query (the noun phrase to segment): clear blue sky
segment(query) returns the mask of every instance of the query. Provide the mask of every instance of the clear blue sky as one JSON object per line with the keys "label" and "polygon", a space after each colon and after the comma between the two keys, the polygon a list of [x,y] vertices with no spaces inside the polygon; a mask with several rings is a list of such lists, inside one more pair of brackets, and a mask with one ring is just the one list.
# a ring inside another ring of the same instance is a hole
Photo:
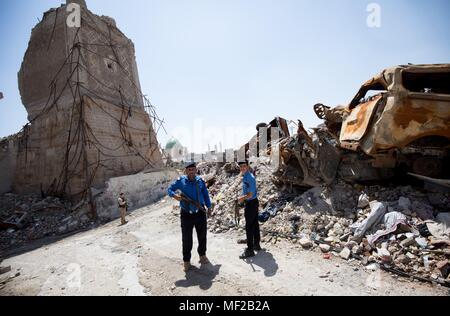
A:
{"label": "clear blue sky", "polygon": [[[223,131],[248,126],[251,132],[257,123],[266,122],[278,115],[293,120],[300,118],[310,128],[318,123],[311,107],[318,102],[333,105],[348,103],[362,83],[383,69],[397,64],[414,63],[450,63],[450,2],[446,0],[390,0],[374,1],[352,0],[156,0],[87,0],[88,6],[94,13],[113,17],[122,31],[134,41],[143,92],[149,95],[166,123],[169,134],[159,136],[163,143],[180,127],[193,129],[195,120],[201,119],[205,127],[216,127]],[[17,85],[17,74],[33,27],[44,11],[59,6],[62,1],[48,0],[0,0],[0,90],[6,97],[0,101],[0,137],[15,133],[26,123],[26,113],[21,103]],[[366,21],[368,15],[367,4],[375,2],[381,6],[381,28],[368,28]],[[216,140],[203,141],[201,145],[185,144],[196,150],[218,141],[226,142],[216,135]]]}

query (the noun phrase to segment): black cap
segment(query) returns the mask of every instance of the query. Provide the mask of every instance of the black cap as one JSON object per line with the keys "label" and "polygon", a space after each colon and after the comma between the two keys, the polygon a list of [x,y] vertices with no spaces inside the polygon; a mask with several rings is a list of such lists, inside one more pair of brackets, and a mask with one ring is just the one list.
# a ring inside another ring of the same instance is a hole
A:
{"label": "black cap", "polygon": [[185,169],[191,168],[192,167],[196,167],[196,163],[191,161],[192,162],[186,162],[185,165]]}
{"label": "black cap", "polygon": [[238,164],[239,166],[244,165],[249,165],[248,161],[242,161],[238,162]]}

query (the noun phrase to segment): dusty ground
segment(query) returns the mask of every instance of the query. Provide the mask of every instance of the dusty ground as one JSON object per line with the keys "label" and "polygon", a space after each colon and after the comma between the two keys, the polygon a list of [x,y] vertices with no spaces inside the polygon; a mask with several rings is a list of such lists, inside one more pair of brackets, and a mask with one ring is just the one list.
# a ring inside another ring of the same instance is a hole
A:
{"label": "dusty ground", "polygon": [[[243,247],[236,242],[243,234],[236,231],[221,235],[209,235],[208,255],[212,261],[211,265],[201,267],[196,263],[197,268],[185,275],[181,268],[181,235],[178,220],[172,214],[174,204],[170,201],[164,201],[136,211],[129,218],[129,224],[120,228],[117,221],[94,230],[80,233],[57,241],[43,241],[11,254],[2,254],[6,257],[1,266],[12,266],[12,272],[0,276],[0,283],[10,276],[10,280],[0,287],[0,295],[168,295],[196,295],[206,296],[229,295],[450,295],[449,289],[393,277],[385,272],[369,272],[355,262],[348,263],[338,259],[324,260],[321,254],[301,250],[296,245],[285,243],[263,245],[268,249],[256,257],[251,264],[237,259]],[[197,261],[198,256],[193,251],[193,258]]]}

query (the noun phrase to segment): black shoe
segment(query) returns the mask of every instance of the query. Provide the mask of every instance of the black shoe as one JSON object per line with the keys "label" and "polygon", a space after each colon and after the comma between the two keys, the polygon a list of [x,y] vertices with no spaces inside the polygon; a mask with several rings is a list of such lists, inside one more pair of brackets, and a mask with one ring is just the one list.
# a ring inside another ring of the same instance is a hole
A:
{"label": "black shoe", "polygon": [[254,251],[245,250],[245,252],[238,258],[243,259],[247,259],[253,257],[255,257],[255,255]]}
{"label": "black shoe", "polygon": [[255,246],[254,249],[255,251],[259,251],[258,252],[263,250],[259,244]]}

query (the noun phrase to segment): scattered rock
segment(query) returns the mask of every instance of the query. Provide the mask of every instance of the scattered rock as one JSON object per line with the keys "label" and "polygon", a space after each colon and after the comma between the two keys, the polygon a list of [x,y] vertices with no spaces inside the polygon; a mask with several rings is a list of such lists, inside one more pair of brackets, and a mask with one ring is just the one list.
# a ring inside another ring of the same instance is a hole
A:
{"label": "scattered rock", "polygon": [[406,248],[415,244],[416,241],[415,240],[412,236],[411,238],[408,238],[402,241],[400,244],[403,248]]}
{"label": "scattered rock", "polygon": [[397,262],[401,264],[407,264],[411,262],[411,259],[407,256],[403,254],[399,255],[396,259]]}
{"label": "scattered rock", "polygon": [[32,240],[37,240],[45,237],[58,235],[67,233],[68,230],[73,231],[83,228],[96,223],[92,222],[86,214],[80,211],[80,207],[86,203],[83,201],[75,212],[71,202],[55,197],[47,197],[43,198],[38,195],[25,195],[5,194],[0,196],[0,219],[11,219],[18,218],[17,214],[20,214],[22,221],[17,229],[11,228],[4,230],[0,230],[0,249],[7,249],[11,247],[18,247]]}
{"label": "scattered rock", "polygon": [[379,248],[378,250],[377,248],[377,254],[381,261],[387,263],[392,261],[392,258],[390,253],[387,249],[383,248]]}
{"label": "scattered rock", "polygon": [[417,256],[416,256],[410,252],[409,251],[406,255],[411,261],[417,259]]}
{"label": "scattered rock", "polygon": [[322,244],[319,246],[320,250],[324,253],[326,253],[330,252],[331,248],[332,247],[326,244]]}
{"label": "scattered rock", "polygon": [[345,260],[349,260],[349,259],[351,256],[351,250],[346,247],[340,252],[339,256]]}
{"label": "scattered rock", "polygon": [[299,240],[299,244],[305,249],[309,249],[313,247],[313,243],[310,239],[306,238],[303,238]]}
{"label": "scattered rock", "polygon": [[419,247],[420,246],[422,248],[427,248],[428,244],[428,243],[427,239],[420,237],[418,238],[416,238],[415,241]]}

